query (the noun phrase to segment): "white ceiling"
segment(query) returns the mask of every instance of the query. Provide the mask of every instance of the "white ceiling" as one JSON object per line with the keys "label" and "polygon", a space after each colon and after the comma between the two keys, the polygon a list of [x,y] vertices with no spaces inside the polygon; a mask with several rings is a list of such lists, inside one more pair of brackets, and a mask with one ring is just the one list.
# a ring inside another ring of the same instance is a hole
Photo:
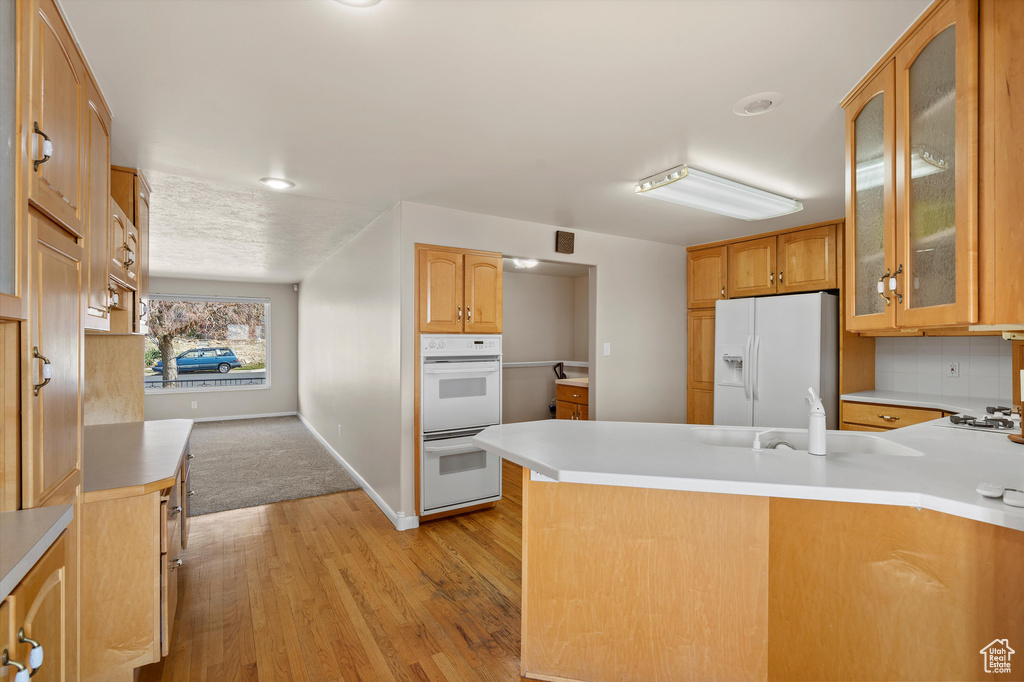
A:
{"label": "white ceiling", "polygon": [[[359,10],[328,0],[62,0],[62,6],[114,113],[112,148],[114,163],[211,182],[201,196],[211,197],[228,185],[252,189],[263,175],[285,176],[298,184],[290,194],[344,202],[326,213],[332,222],[269,222],[269,231],[286,229],[287,244],[317,244],[323,258],[375,215],[402,200],[677,244],[691,244],[835,218],[843,214],[843,114],[838,103],[930,2],[926,0],[390,0]],[[801,200],[805,211],[781,218],[750,223],[633,196],[633,181],[682,163]],[[218,242],[237,277],[291,281],[310,269],[312,251],[272,252],[279,239],[264,230],[266,244]],[[183,255],[197,253],[215,220],[164,222],[154,186],[153,244],[181,242]],[[735,101],[761,91],[779,91],[787,97],[781,108],[758,118],[732,114]],[[199,208],[178,205],[177,215]]]}

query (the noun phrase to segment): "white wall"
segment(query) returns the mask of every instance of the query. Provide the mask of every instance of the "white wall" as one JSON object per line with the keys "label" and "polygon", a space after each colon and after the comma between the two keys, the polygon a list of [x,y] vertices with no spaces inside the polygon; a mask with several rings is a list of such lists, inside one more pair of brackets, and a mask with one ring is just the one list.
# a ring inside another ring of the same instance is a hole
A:
{"label": "white wall", "polygon": [[303,417],[358,474],[393,511],[405,509],[412,513],[413,502],[404,500],[400,493],[401,365],[400,232],[401,206],[396,206],[378,217],[374,222],[319,266],[300,284],[298,329],[299,339],[299,410]]}
{"label": "white wall", "polygon": [[[413,408],[414,386],[414,243],[422,243],[494,251],[523,257],[593,265],[589,296],[595,303],[590,321],[589,344],[592,418],[614,421],[685,422],[686,342],[686,276],[685,251],[683,247],[576,230],[575,254],[556,254],[554,226],[405,202],[401,205],[401,275],[402,409],[400,469],[402,510],[414,514]],[[597,352],[605,342],[611,342],[612,354],[608,358]]]}
{"label": "white wall", "polygon": [[[537,275],[525,273],[503,272],[503,362],[514,362],[568,360],[573,359],[576,329],[575,280],[569,277]],[[509,423],[544,419],[550,416],[548,406],[555,393],[554,374],[550,366],[531,368],[504,368],[502,375],[502,422]],[[585,334],[589,315],[584,307],[582,325]]]}
{"label": "white wall", "polygon": [[573,360],[587,362],[589,355],[589,277],[576,277],[574,281],[574,337]]}
{"label": "white wall", "polygon": [[[152,294],[254,297],[270,298],[270,356],[269,360],[270,388],[254,388],[250,390],[199,391],[168,394],[146,394],[145,399],[145,419],[150,420],[181,418],[203,419],[249,415],[292,413],[297,412],[297,337],[298,295],[291,284],[278,284],[201,280],[155,277],[149,281]],[[193,401],[197,403],[197,409],[190,408]]]}

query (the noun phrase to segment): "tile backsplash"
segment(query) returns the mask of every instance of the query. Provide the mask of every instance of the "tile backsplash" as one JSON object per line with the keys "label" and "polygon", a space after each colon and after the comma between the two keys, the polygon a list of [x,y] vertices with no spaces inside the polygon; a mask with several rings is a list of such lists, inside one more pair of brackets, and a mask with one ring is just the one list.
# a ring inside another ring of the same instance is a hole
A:
{"label": "tile backsplash", "polygon": [[[998,337],[979,336],[975,337],[948,337],[876,338],[875,389],[943,395],[991,398],[1007,401],[1012,399],[1012,342]],[[951,362],[959,364],[959,377],[952,377],[946,373]]]}

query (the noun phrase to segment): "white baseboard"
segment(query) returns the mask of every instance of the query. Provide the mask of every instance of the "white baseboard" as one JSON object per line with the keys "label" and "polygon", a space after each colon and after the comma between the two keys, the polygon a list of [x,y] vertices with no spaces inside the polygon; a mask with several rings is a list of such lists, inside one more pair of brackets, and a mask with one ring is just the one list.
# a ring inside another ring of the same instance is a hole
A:
{"label": "white baseboard", "polygon": [[419,516],[408,516],[401,512],[395,512],[383,499],[337,451],[328,443],[306,419],[300,412],[297,416],[313,435],[338,462],[342,465],[393,524],[397,530],[402,531],[418,528],[419,523]]}
{"label": "white baseboard", "polygon": [[290,412],[286,412],[259,414],[236,415],[211,417],[203,417],[191,418],[195,422],[201,422],[220,421],[250,419],[293,416],[299,416],[297,412],[294,411]]}

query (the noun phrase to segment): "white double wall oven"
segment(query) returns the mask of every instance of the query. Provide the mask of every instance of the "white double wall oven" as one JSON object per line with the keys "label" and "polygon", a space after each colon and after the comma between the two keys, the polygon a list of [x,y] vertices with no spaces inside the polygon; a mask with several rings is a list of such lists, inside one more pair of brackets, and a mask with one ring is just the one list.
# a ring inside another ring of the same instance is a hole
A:
{"label": "white double wall oven", "polygon": [[487,427],[501,423],[501,335],[427,334],[420,336],[421,380],[420,515],[427,515],[500,500],[501,494],[501,462],[499,456],[472,445],[472,437]]}

